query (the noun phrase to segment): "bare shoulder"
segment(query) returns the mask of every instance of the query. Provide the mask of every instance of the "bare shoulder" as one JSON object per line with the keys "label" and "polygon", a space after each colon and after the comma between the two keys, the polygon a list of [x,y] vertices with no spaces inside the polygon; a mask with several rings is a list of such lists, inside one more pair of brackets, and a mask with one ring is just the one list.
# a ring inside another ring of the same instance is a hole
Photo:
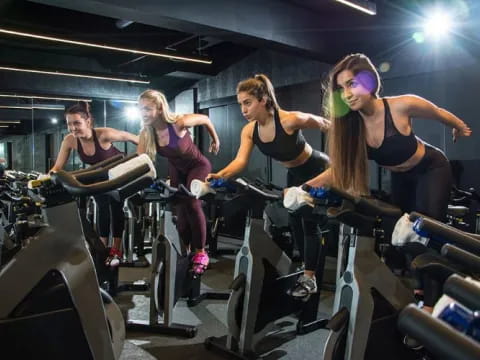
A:
{"label": "bare shoulder", "polygon": [[248,139],[252,139],[253,135],[254,127],[256,123],[256,121],[251,121],[244,126],[241,132],[241,136],[244,137],[244,136],[250,138]]}
{"label": "bare shoulder", "polygon": [[307,114],[300,111],[287,111],[280,109],[279,111],[279,115],[280,121],[284,129],[294,130],[298,128],[298,127],[302,125],[299,125],[299,121],[303,120]]}
{"label": "bare shoulder", "polygon": [[65,143],[68,147],[72,148],[76,148],[76,139],[73,134],[69,133],[63,139],[63,143]]}
{"label": "bare shoulder", "polygon": [[174,127],[179,130],[184,129],[182,128],[186,127],[186,123],[189,114],[176,114],[175,118],[175,122],[173,124]]}
{"label": "bare shoulder", "polygon": [[112,128],[106,127],[96,127],[95,129],[94,127],[95,134],[96,132],[97,137],[102,137],[107,136],[113,132],[117,131],[117,130]]}
{"label": "bare shoulder", "polygon": [[283,122],[288,122],[295,121],[301,113],[302,112],[296,111],[288,111],[281,109],[278,110],[280,121]]}
{"label": "bare shoulder", "polygon": [[404,95],[394,96],[388,97],[384,97],[388,102],[388,103],[392,110],[396,112],[406,112],[413,105],[419,102],[424,101],[424,99],[416,95],[410,94],[406,94]]}

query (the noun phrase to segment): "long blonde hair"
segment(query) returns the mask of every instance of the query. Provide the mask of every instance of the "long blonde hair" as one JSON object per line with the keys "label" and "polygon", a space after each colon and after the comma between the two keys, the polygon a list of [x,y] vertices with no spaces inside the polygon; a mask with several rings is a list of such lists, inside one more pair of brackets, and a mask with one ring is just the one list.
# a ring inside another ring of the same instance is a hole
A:
{"label": "long blonde hair", "polygon": [[360,195],[369,194],[368,179],[368,160],[366,142],[366,129],[362,118],[359,112],[350,110],[341,97],[337,82],[338,74],[345,70],[350,70],[362,86],[369,90],[373,97],[377,98],[380,88],[380,78],[375,68],[368,57],[363,54],[351,54],[342,59],[329,73],[323,104],[325,115],[331,120],[331,126],[328,133],[327,144],[333,180],[333,185]]}
{"label": "long blonde hair", "polygon": [[276,99],[274,88],[271,82],[267,76],[263,74],[258,74],[253,77],[242,81],[238,83],[237,88],[237,94],[241,92],[245,92],[254,97],[260,101],[264,97],[266,97],[266,107],[269,111],[274,109],[277,110],[280,108]]}
{"label": "long blonde hair", "polygon": [[[148,89],[141,93],[138,98],[138,101],[143,100],[147,100],[151,101],[156,105],[158,110],[161,110],[161,120],[171,124],[177,123],[178,115],[170,111],[169,105],[167,100],[164,94],[158,90]],[[149,125],[144,125],[140,135],[140,142],[143,142],[145,145],[145,150],[147,154],[153,160],[155,160],[156,152],[156,139],[155,130],[153,126]]]}

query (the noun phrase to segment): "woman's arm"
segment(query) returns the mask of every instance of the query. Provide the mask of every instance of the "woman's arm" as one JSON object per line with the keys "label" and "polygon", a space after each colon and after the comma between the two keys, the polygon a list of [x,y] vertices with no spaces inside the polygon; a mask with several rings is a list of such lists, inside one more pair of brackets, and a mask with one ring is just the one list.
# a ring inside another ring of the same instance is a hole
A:
{"label": "woman's arm", "polygon": [[330,186],[332,183],[332,177],[331,168],[329,168],[324,171],[315,177],[307,181],[305,184],[309,185],[313,187],[321,187]]}
{"label": "woman's arm", "polygon": [[294,131],[298,129],[318,129],[323,132],[327,132],[331,124],[329,120],[320,116],[309,113],[305,113],[297,111],[293,111],[289,112],[285,111],[282,111],[286,117],[285,127],[291,131]]}
{"label": "woman's arm", "polygon": [[125,131],[119,130],[112,128],[102,128],[98,129],[97,127],[96,131],[100,130],[100,134],[99,135],[102,139],[103,141],[108,142],[130,142],[136,145],[138,145],[139,141],[139,136],[130,133]]}
{"label": "woman's arm", "polygon": [[201,114],[184,114],[177,120],[177,124],[182,128],[187,128],[197,126],[205,126],[212,140],[209,148],[209,152],[214,152],[212,153],[217,154],[220,148],[220,142],[214,126],[210,120],[208,116]]}
{"label": "woman's arm", "polygon": [[57,157],[56,161],[54,165],[49,171],[49,173],[54,172],[56,172],[62,169],[68,160],[72,147],[72,141],[76,140],[74,139],[73,135],[69,134],[63,140],[59,151]]}
{"label": "woman's arm", "polygon": [[472,132],[466,123],[456,116],[445,109],[439,107],[427,100],[418,96],[412,95],[405,95],[395,99],[393,103],[397,104],[397,109],[409,117],[420,117],[437,120],[450,127],[453,128],[453,137],[455,142],[457,136],[470,136]]}
{"label": "woman's arm", "polygon": [[240,146],[238,150],[237,154],[234,160],[228,164],[225,168],[216,173],[209,174],[206,179],[229,178],[239,173],[247,166],[254,144],[253,145],[252,135],[253,127],[255,123],[251,122],[242,128]]}

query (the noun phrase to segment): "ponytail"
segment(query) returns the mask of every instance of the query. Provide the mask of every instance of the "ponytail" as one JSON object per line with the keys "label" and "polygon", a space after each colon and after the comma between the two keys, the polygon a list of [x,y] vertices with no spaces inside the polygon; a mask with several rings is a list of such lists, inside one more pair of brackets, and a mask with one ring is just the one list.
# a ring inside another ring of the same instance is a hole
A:
{"label": "ponytail", "polygon": [[237,86],[237,94],[241,92],[246,92],[250,95],[255,97],[259,101],[266,97],[266,106],[268,110],[278,110],[279,106],[275,95],[275,91],[273,86],[270,80],[266,75],[262,74],[258,74],[251,78],[247,79],[240,82]]}

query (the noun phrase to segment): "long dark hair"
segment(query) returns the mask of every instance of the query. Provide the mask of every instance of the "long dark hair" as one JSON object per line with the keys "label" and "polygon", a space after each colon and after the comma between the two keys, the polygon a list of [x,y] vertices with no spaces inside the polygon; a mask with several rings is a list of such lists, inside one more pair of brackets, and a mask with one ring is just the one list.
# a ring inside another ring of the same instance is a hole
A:
{"label": "long dark hair", "polygon": [[380,88],[380,78],[378,73],[369,58],[363,54],[352,54],[345,57],[335,65],[329,74],[324,96],[323,106],[325,115],[330,119],[332,124],[328,133],[327,145],[330,158],[334,185],[346,190],[361,194],[368,194],[368,160],[366,146],[366,131],[364,123],[359,112],[350,110],[341,97],[337,82],[338,74],[345,70],[350,70],[362,86],[370,91],[373,97],[377,98]]}
{"label": "long dark hair", "polygon": [[94,125],[94,120],[92,115],[90,111],[90,106],[88,102],[84,101],[79,101],[79,102],[69,107],[65,112],[65,116],[71,114],[80,114],[80,116],[86,120],[90,119],[90,125],[93,129]]}

